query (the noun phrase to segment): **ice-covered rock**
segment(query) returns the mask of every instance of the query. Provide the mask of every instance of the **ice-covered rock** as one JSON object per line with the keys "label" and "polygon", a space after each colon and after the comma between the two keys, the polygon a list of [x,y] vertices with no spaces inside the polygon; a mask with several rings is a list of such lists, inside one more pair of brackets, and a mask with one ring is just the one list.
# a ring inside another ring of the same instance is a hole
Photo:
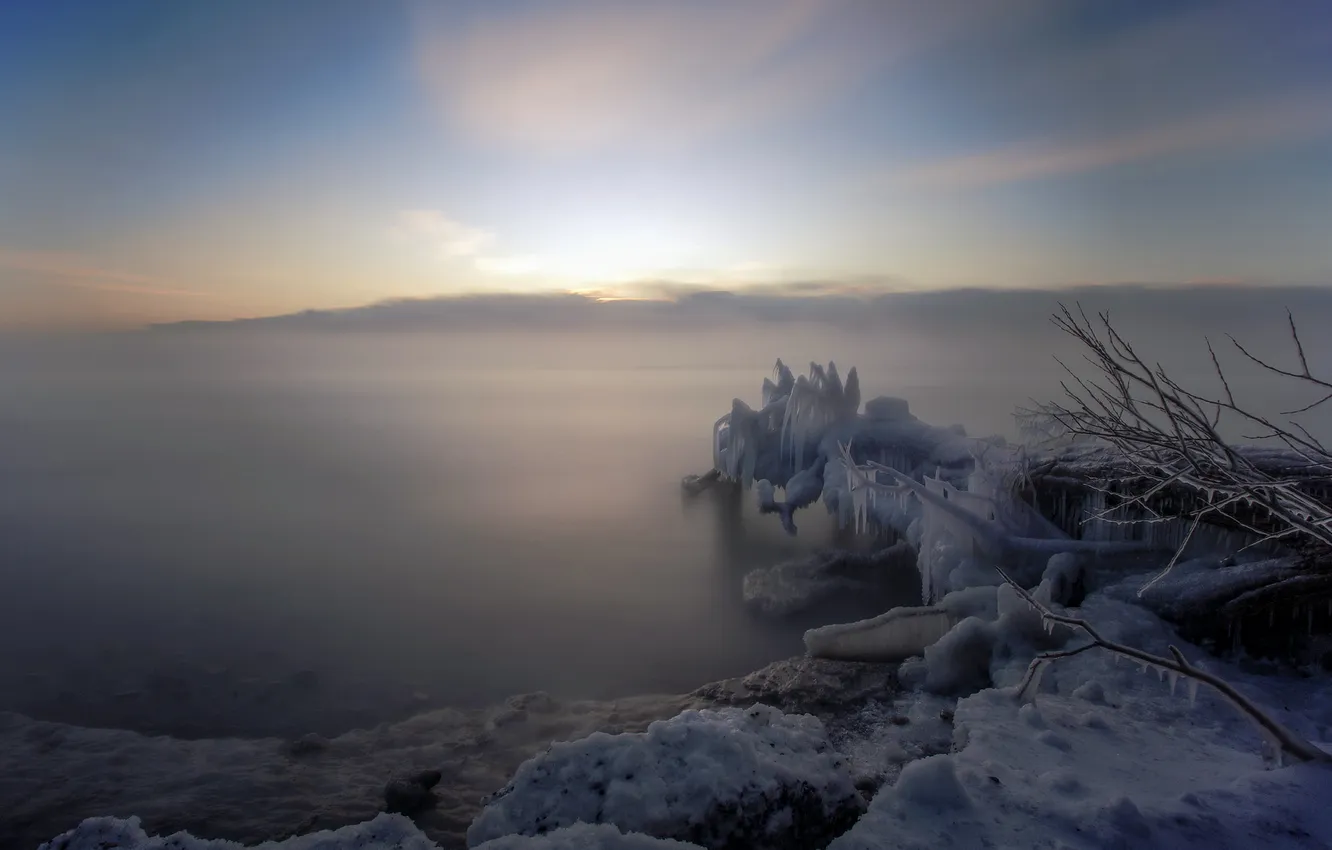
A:
{"label": "ice-covered rock", "polygon": [[1048,604],[1053,604],[1069,607],[1078,607],[1085,598],[1088,590],[1088,576],[1085,561],[1074,553],[1060,553],[1050,557],[1040,585],[1036,592],[1036,598]]}
{"label": "ice-covered rock", "polygon": [[976,617],[969,617],[959,623],[940,639],[923,651],[928,670],[924,687],[939,694],[972,692],[990,685],[990,666],[995,640],[995,624]]}
{"label": "ice-covered rock", "polygon": [[698,845],[686,843],[670,839],[661,839],[638,833],[623,833],[613,825],[579,823],[539,836],[507,836],[489,841],[479,846],[476,850],[699,850]]}
{"label": "ice-covered rock", "polygon": [[997,586],[982,585],[963,588],[949,593],[940,601],[940,606],[946,610],[958,621],[974,616],[989,620],[996,619],[998,615]]}
{"label": "ice-covered rock", "polygon": [[[150,836],[141,827],[139,818],[89,818],[77,827],[43,845],[41,850],[239,850],[247,845],[224,840],[201,839],[185,833],[164,836]],[[364,823],[251,846],[257,850],[439,850],[439,846],[421,833],[411,821],[400,815],[385,814]],[[632,833],[626,834],[612,825],[579,823],[541,836],[507,836],[484,843],[478,850],[699,850],[697,845]]]}
{"label": "ice-covered rock", "polygon": [[801,656],[776,662],[745,676],[714,683],[696,691],[695,695],[719,704],[751,705],[757,702],[777,707],[788,712],[822,714],[826,711],[838,712],[871,700],[887,699],[898,690],[895,666],[885,664],[830,660]]}
{"label": "ice-covered rock", "polygon": [[[1118,663],[1109,652],[1091,651],[1051,662],[1037,704],[1020,704],[1006,687],[984,689],[958,701],[955,712],[953,752],[908,763],[895,783],[882,789],[857,825],[831,844],[828,850],[894,850],[937,847],[1062,848],[1081,850],[1115,847],[1149,850],[1278,848],[1292,850],[1332,846],[1332,821],[1324,803],[1332,788],[1332,769],[1308,763],[1274,770],[1265,765],[1253,725],[1222,699],[1200,695],[1195,706],[1182,689],[1135,664]],[[1332,713],[1325,679],[1248,676],[1216,659],[1204,663],[1241,691],[1265,703],[1270,712],[1315,740],[1325,739]],[[1080,610],[1107,637],[1162,654],[1172,642],[1190,656],[1198,654],[1146,610],[1092,593]],[[991,674],[999,685],[1011,685],[1030,659],[1030,652],[991,660]]]}
{"label": "ice-covered rock", "polygon": [[875,552],[863,554],[845,551],[820,552],[749,572],[743,580],[743,593],[746,603],[769,615],[782,616],[797,612],[839,592],[867,589],[890,570],[914,567],[915,553],[908,544],[900,542]]}
{"label": "ice-covered rock", "polygon": [[[139,818],[94,817],[86,819],[73,829],[42,845],[40,850],[241,850],[245,845],[226,840],[198,838],[183,832],[168,836],[150,836],[141,827]],[[438,850],[438,846],[419,831],[408,818],[395,814],[382,814],[368,821],[334,830],[317,832],[253,846],[267,850],[403,850]]]}
{"label": "ice-covered rock", "polygon": [[524,763],[507,786],[493,796],[467,833],[469,847],[507,835],[538,835],[580,822],[613,824],[623,830],[693,842],[709,848],[794,848],[819,846],[849,827],[865,808],[844,757],[830,747],[822,722],[809,715],[788,715],[762,704],[747,708],[687,711],[672,719],[651,724],[645,733],[613,735],[598,733],[582,740],[554,744],[546,753]]}
{"label": "ice-covered rock", "polygon": [[871,420],[884,421],[896,421],[912,419],[907,400],[899,398],[886,396],[880,396],[866,402],[864,406],[866,416]]}
{"label": "ice-covered rock", "polygon": [[385,788],[385,809],[389,812],[412,815],[435,804],[437,800],[432,790],[441,781],[441,770],[428,769],[394,777],[387,782]]}
{"label": "ice-covered rock", "polygon": [[927,606],[923,607],[898,607],[876,617],[851,623],[830,625],[806,631],[804,638],[807,652],[814,657],[858,661],[898,661],[918,655],[948,632],[955,622],[951,614],[942,607]]}

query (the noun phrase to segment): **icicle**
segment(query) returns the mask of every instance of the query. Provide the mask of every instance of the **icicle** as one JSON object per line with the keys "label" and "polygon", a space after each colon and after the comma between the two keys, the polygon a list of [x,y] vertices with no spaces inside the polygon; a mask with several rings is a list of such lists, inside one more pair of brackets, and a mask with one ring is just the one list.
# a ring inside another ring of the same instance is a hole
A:
{"label": "icicle", "polygon": [[1147,662],[1141,662],[1140,673],[1145,674],[1151,665]]}
{"label": "icicle", "polygon": [[1188,680],[1188,694],[1189,702],[1191,707],[1195,706],[1199,683],[1198,679],[1190,677]]}
{"label": "icicle", "polygon": [[1165,668],[1154,665],[1154,668],[1158,674],[1158,681],[1164,681],[1165,676],[1166,672]]}
{"label": "icicle", "polygon": [[1179,676],[1173,669],[1167,672],[1167,679],[1169,686],[1170,695],[1173,697],[1175,694]]}

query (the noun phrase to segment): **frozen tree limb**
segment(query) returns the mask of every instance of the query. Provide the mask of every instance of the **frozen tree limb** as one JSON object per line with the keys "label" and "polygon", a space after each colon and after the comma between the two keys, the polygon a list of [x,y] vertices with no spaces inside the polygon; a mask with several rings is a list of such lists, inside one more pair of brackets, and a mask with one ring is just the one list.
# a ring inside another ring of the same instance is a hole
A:
{"label": "frozen tree limb", "polygon": [[1015,691],[1015,697],[1021,701],[1034,700],[1043,667],[1055,660],[1076,655],[1094,648],[1100,648],[1120,656],[1211,686],[1239,711],[1257,725],[1264,738],[1281,755],[1288,755],[1297,760],[1332,764],[1332,756],[1281,723],[1251,701],[1223,679],[1191,664],[1173,644],[1169,648],[1173,658],[1166,658],[1106,639],[1088,621],[1055,613],[1025,590],[1004,571],[999,569],[1004,581],[1030,606],[1040,615],[1047,628],[1059,625],[1082,632],[1091,642],[1072,649],[1041,653],[1035,656]]}
{"label": "frozen tree limb", "polygon": [[[849,445],[840,445],[843,462],[851,475],[857,476],[857,485],[896,495],[908,490],[918,498],[945,513],[967,528],[975,537],[985,554],[1002,560],[1017,555],[1039,555],[1048,556],[1060,553],[1124,554],[1156,551],[1160,548],[1147,542],[1121,541],[1095,541],[1064,539],[1031,538],[1010,534],[997,522],[989,521],[934,493],[908,475],[884,465],[872,461],[857,466],[851,456]],[[875,473],[887,474],[895,483],[889,484],[878,481]]]}
{"label": "frozen tree limb", "polygon": [[[1076,314],[1063,305],[1053,323],[1084,346],[1095,377],[1082,378],[1060,361],[1070,378],[1063,385],[1068,402],[1046,404],[1022,413],[1031,421],[1044,419],[1047,433],[1095,439],[1115,449],[1124,473],[1110,484],[1130,485],[1103,489],[1121,500],[1110,511],[1130,506],[1140,510],[1146,522],[1166,521],[1151,501],[1168,489],[1191,492],[1194,504],[1183,513],[1191,529],[1166,567],[1144,590],[1175,566],[1200,521],[1222,521],[1250,532],[1258,543],[1302,538],[1325,552],[1332,552],[1332,506],[1318,495],[1332,485],[1332,453],[1303,426],[1293,420],[1282,423],[1246,410],[1236,399],[1211,342],[1207,345],[1222,393],[1211,397],[1182,387],[1158,364],[1149,364],[1101,313],[1094,322],[1079,308]],[[1250,438],[1277,441],[1297,462],[1291,470],[1279,474],[1222,438],[1217,430],[1224,416],[1259,430]],[[1302,414],[1332,400],[1332,381],[1312,375],[1294,319],[1288,314],[1290,331],[1299,362],[1298,369],[1284,369],[1261,359],[1231,337],[1232,344],[1247,360],[1274,375],[1292,379],[1321,391],[1318,400],[1282,415]]]}

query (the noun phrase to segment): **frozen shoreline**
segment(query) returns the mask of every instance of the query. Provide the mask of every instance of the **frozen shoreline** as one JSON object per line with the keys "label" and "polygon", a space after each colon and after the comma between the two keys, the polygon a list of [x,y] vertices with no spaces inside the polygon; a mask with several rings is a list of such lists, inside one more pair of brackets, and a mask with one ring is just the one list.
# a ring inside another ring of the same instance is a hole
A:
{"label": "frozen shoreline", "polygon": [[0,714],[0,761],[7,766],[0,780],[0,847],[33,848],[91,816],[141,817],[145,829],[156,835],[186,830],[196,835],[252,843],[366,821],[384,808],[384,784],[397,773],[432,768],[444,770],[436,807],[418,817],[418,825],[443,847],[463,847],[462,835],[479,809],[480,798],[502,786],[520,764],[555,740],[579,738],[598,730],[635,730],[703,702],[690,696],[645,696],[607,702],[582,701],[558,702],[536,693],[481,710],[440,709],[369,729],[353,730],[329,739],[307,738],[303,747],[278,739],[213,738],[192,740],[46,722],[11,713]]}
{"label": "frozen shoreline", "polygon": [[[947,838],[967,846],[1028,847],[1042,841],[1068,847],[1322,848],[1332,846],[1332,819],[1318,807],[1332,787],[1332,770],[1314,764],[1271,769],[1254,726],[1204,687],[1193,705],[1187,693],[1100,652],[1088,652],[1052,666],[1033,705],[1017,703],[1007,689],[1022,673],[1024,657],[990,659],[994,685],[956,699],[919,689],[920,661],[878,665],[796,658],[680,696],[639,697],[611,702],[558,702],[533,694],[481,711],[439,710],[375,729],[350,732],[298,755],[280,740],[215,739],[187,741],[33,721],[14,714],[0,716],[0,754],[19,769],[0,778],[0,808],[8,812],[0,846],[34,847],[93,815],[139,816],[148,836],[185,830],[201,838],[229,837],[247,844],[369,822],[383,809],[383,783],[394,774],[425,768],[442,769],[438,804],[398,830],[448,848],[461,847],[483,796],[503,787],[523,761],[546,750],[551,741],[579,739],[597,731],[635,731],[694,707],[761,704],[820,717],[870,805],[867,814],[831,846],[840,849],[935,845]],[[1332,692],[1326,676],[1257,676],[1228,661],[1206,657],[1150,612],[1098,591],[1081,610],[1109,634],[1155,652],[1172,642],[1313,740],[1326,740],[1332,728]]]}
{"label": "frozen shoreline", "polygon": [[[503,786],[522,762],[546,749],[552,741],[574,740],[596,732],[642,731],[653,720],[668,719],[687,709],[766,702],[790,712],[819,714],[842,741],[854,736],[860,707],[896,694],[895,665],[856,664],[795,657],[744,676],[707,684],[690,694],[637,696],[608,701],[558,700],[541,693],[522,695],[483,709],[440,709],[328,738],[311,736],[293,741],[274,738],[178,738],[44,721],[0,711],[0,762],[14,766],[0,777],[0,847],[35,847],[92,816],[140,817],[147,833],[166,835],[182,829],[200,837],[229,839],[249,844],[367,821],[384,809],[384,784],[394,775],[424,769],[441,769],[437,805],[415,818],[419,828],[442,847],[465,847],[465,830],[481,809],[480,800]],[[934,731],[934,752],[946,749],[949,733],[941,724]]]}

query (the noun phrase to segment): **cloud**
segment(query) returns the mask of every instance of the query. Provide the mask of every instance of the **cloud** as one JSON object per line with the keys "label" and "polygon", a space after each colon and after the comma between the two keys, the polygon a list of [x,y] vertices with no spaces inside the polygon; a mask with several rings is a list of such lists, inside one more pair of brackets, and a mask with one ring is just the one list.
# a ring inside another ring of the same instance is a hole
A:
{"label": "cloud", "polygon": [[422,16],[419,22],[418,60],[424,84],[452,122],[476,138],[519,147],[561,151],[595,149],[620,143],[675,144],[813,109],[850,88],[884,63],[931,40],[967,7],[958,0],[922,4],[885,0],[737,0],[725,4],[699,0],[638,0],[627,2],[536,4],[516,13],[486,18],[467,28]]}
{"label": "cloud", "polygon": [[25,251],[0,247],[0,267],[40,276],[46,282],[71,287],[107,292],[166,297],[211,297],[210,293],[170,286],[153,277],[121,271],[101,268],[76,255],[54,252]]}
{"label": "cloud", "polygon": [[480,256],[475,259],[474,264],[477,269],[485,273],[501,275],[525,275],[539,272],[546,266],[546,261],[542,258],[534,256]]}
{"label": "cloud", "polygon": [[547,269],[548,261],[542,257],[523,255],[513,256],[488,252],[499,240],[494,232],[465,224],[449,217],[443,211],[431,209],[413,209],[399,211],[394,234],[400,238],[429,246],[446,258],[470,260],[473,267],[485,274],[508,276],[530,275]]}
{"label": "cloud", "polygon": [[1061,303],[1084,305],[1088,311],[1109,311],[1125,329],[1149,330],[1192,343],[1204,334],[1229,331],[1244,333],[1261,324],[1283,331],[1287,307],[1311,327],[1332,320],[1332,290],[1322,287],[1174,284],[1099,284],[1064,289],[887,291],[863,284],[814,281],[795,289],[776,286],[729,290],[660,281],[633,297],[606,298],[602,293],[495,294],[388,301],[347,310],[321,310],[257,320],[207,323],[185,323],[185,327],[219,327],[375,331],[438,331],[461,330],[527,331],[596,330],[692,331],[756,326],[821,325],[842,329],[945,335],[959,345],[975,345],[979,338],[1006,340],[1020,346],[1052,330],[1049,318]]}
{"label": "cloud", "polygon": [[1310,139],[1332,133],[1332,91],[1246,104],[1236,108],[1198,115],[1100,139],[1077,142],[1030,143],[984,153],[929,162],[906,169],[894,175],[894,181],[902,185],[932,188],[969,188],[1085,173],[1127,164],[1183,154],[1245,150],[1289,141]]}
{"label": "cloud", "polygon": [[469,226],[449,218],[442,211],[430,209],[413,209],[400,211],[397,217],[397,233],[409,239],[427,244],[437,249],[444,255],[450,257],[473,257],[493,243],[496,237],[492,232]]}

